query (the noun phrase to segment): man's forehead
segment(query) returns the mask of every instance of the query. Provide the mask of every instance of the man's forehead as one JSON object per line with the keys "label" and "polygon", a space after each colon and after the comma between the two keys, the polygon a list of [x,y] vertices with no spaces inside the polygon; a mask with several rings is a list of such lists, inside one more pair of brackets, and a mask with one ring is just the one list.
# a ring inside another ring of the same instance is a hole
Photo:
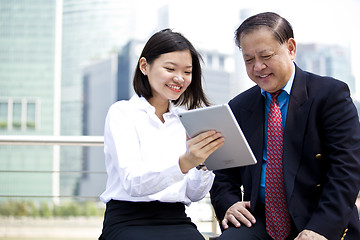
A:
{"label": "man's forehead", "polygon": [[261,54],[274,52],[274,50],[270,48],[264,48],[262,49],[258,49],[253,51],[249,51],[245,50],[244,52],[244,49],[241,49],[241,51],[244,57],[245,56],[251,56],[255,54],[257,54],[261,55]]}

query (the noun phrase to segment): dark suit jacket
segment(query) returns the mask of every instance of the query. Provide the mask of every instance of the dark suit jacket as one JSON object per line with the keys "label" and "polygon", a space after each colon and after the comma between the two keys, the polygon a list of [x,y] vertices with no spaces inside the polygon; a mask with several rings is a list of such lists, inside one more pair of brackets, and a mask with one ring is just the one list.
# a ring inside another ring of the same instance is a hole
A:
{"label": "dark suit jacket", "polygon": [[[350,97],[349,89],[346,84],[332,78],[319,76],[303,71],[297,67],[289,101],[286,124],[284,132],[283,165],[285,189],[289,212],[299,232],[305,229],[312,230],[323,235],[329,239],[340,239],[346,230],[347,234],[345,239],[360,240],[360,228],[359,217],[355,204],[360,185],[360,130],[359,121],[356,109]],[[258,86],[255,86],[232,99],[229,104],[258,162],[254,165],[215,171],[216,177],[211,192],[211,200],[218,219],[222,220],[227,209],[233,204],[241,200],[240,185],[244,186],[244,201],[251,201],[251,208],[253,212],[258,201],[264,139],[264,127],[265,101]]]}

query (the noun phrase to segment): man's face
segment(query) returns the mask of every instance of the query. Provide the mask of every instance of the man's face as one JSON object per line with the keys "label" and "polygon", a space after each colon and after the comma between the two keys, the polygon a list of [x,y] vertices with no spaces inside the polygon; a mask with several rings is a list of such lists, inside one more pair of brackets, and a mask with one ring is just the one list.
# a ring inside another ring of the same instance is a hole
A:
{"label": "man's face", "polygon": [[272,93],[284,87],[291,76],[293,68],[293,60],[295,59],[296,51],[296,44],[294,39],[290,39],[282,45],[275,38],[272,31],[266,27],[262,27],[245,34],[241,34],[241,47],[247,73],[251,80],[255,82],[259,87],[268,92]]}

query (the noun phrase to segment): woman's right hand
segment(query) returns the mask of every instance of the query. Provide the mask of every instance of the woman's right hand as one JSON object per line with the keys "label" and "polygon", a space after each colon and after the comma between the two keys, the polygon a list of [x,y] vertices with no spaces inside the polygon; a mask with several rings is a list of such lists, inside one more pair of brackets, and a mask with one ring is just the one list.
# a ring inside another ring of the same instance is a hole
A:
{"label": "woman's right hand", "polygon": [[185,153],[180,157],[179,162],[180,167],[183,173],[187,173],[191,169],[205,162],[205,161],[209,156],[212,153],[224,144],[224,137],[218,132],[211,130],[212,131],[207,131],[200,134],[192,138],[187,140],[187,148]]}

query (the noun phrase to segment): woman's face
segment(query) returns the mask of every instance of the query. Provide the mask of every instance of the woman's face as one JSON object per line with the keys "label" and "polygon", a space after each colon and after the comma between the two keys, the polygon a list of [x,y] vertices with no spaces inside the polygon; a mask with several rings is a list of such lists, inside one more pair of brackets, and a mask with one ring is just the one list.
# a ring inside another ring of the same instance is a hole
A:
{"label": "woman's face", "polygon": [[168,100],[174,100],[178,99],[181,95],[187,88],[190,84],[192,79],[192,58],[189,50],[185,50],[183,51],[178,51],[167,53],[161,55],[150,64],[147,63],[145,58],[141,58],[139,66],[141,71],[148,76],[149,83],[151,88],[153,97],[148,101],[151,102],[164,103],[168,104]]}

